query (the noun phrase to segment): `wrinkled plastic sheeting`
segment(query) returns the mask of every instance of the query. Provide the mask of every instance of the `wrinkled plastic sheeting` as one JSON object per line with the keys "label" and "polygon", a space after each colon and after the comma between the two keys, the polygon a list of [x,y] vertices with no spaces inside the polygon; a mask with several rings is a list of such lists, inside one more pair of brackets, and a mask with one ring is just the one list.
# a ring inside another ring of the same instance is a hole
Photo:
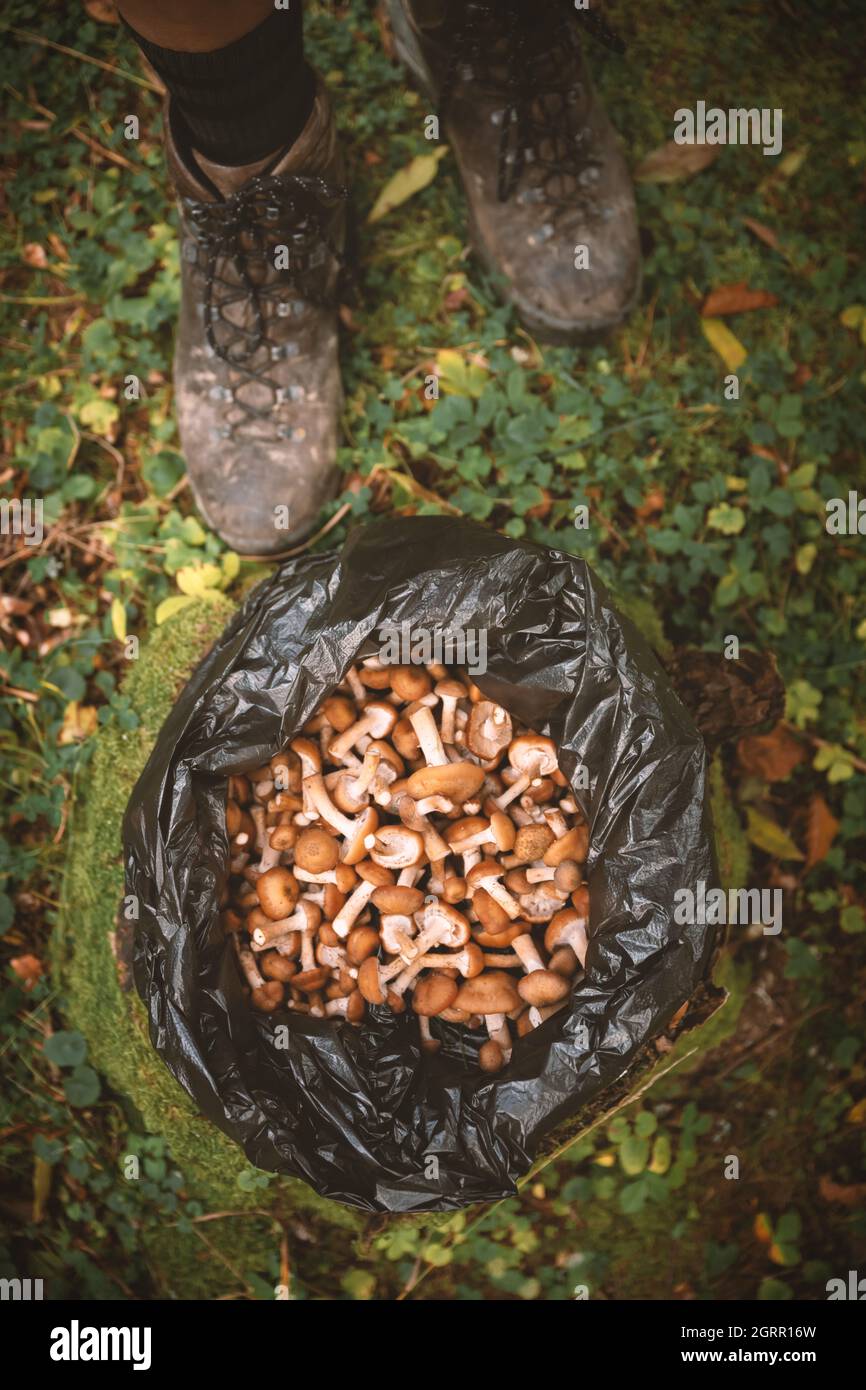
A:
{"label": "wrinkled plastic sheeting", "polygon": [[[714,928],[674,923],[675,891],[716,881],[706,794],[704,744],[649,647],[584,562],[565,553],[507,539],[464,520],[424,517],[386,519],[357,530],[341,554],[310,555],[285,564],[253,591],[178,699],[130,800],[123,829],[128,892],[140,899],[133,976],[149,1014],[152,1045],[207,1118],[242,1146],[252,1165],[305,1179],[320,1195],[374,1212],[444,1211],[509,1196],[530,1166],[541,1138],[613,1084],[708,974],[714,946]],[[483,1036],[433,1020],[445,1045],[435,1057],[419,1052],[416,1017],[374,1009],[361,1027],[282,1012],[256,1015],[244,999],[236,961],[217,919],[228,853],[224,816],[228,776],[258,767],[288,743],[357,659],[379,651],[381,625],[405,622],[432,632],[487,631],[487,672],[476,683],[520,720],[554,739],[571,782],[580,763],[588,769],[590,788],[573,792],[589,823],[590,942],[585,979],[575,987],[568,1006],[515,1045],[511,1064],[495,1077],[478,1072],[474,1059]]]}

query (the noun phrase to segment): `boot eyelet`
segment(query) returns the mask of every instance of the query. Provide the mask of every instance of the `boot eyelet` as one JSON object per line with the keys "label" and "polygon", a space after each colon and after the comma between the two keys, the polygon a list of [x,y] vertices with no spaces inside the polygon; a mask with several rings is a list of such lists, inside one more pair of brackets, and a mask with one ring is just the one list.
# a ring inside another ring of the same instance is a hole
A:
{"label": "boot eyelet", "polygon": [[289,317],[292,312],[291,303],[287,301],[278,301],[276,307],[276,312],[277,316],[282,318]]}

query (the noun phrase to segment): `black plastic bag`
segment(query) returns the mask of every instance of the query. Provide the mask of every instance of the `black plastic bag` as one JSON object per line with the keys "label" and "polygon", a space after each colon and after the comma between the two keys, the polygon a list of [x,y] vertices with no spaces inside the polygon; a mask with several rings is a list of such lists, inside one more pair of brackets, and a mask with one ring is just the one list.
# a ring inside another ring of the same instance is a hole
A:
{"label": "black plastic bag", "polygon": [[[716,881],[706,797],[704,744],[652,652],[583,561],[560,552],[505,538],[467,521],[430,517],[381,520],[355,532],[340,555],[314,555],[284,564],[250,596],[182,693],[131,798],[124,825],[127,890],[140,900],[133,976],[149,1013],[152,1044],[206,1116],[243,1147],[252,1165],[304,1178],[322,1195],[377,1213],[449,1210],[512,1195],[544,1135],[610,1088],[708,974],[715,942],[712,926],[674,924],[675,891]],[[461,1029],[437,1057],[419,1054],[415,1015],[378,1010],[360,1027],[285,1013],[258,1015],[244,1001],[236,962],[217,921],[227,855],[224,815],[227,776],[262,764],[293,737],[357,658],[379,652],[381,626],[403,622],[432,631],[487,630],[487,673],[474,678],[485,693],[555,742],[570,781],[581,762],[589,770],[590,790],[574,792],[589,820],[590,943],[586,975],[566,1008],[516,1044],[510,1066],[492,1078],[460,1058]],[[289,1028],[288,1048],[274,1046],[274,1028]]]}

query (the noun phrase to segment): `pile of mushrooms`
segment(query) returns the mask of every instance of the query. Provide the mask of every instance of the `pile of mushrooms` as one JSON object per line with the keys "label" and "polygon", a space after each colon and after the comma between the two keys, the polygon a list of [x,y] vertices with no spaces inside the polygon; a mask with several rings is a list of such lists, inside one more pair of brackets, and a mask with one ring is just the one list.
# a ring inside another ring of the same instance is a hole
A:
{"label": "pile of mushrooms", "polygon": [[222,911],[254,1009],[270,1013],[282,1007],[317,1018],[361,1022],[368,1006],[415,1011],[423,1049],[434,1053],[442,1044],[431,1032],[432,1018],[488,1032],[477,1056],[482,1070],[494,1073],[509,1061],[513,1042],[562,1008],[585,965],[589,894],[581,873],[588,849],[588,829],[572,796],[551,739],[515,726],[508,712],[444,666],[388,666],[371,657],[354,668],[287,748],[251,774],[230,778],[226,814],[231,866]]}

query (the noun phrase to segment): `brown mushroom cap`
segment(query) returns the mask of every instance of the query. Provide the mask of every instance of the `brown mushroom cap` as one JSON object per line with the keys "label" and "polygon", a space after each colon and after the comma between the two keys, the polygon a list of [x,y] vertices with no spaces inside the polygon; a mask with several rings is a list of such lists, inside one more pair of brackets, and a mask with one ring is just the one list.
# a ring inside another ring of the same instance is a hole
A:
{"label": "brown mushroom cap", "polygon": [[495,901],[485,888],[477,888],[473,894],[472,903],[481,925],[488,934],[497,936],[506,931],[511,925],[511,919],[501,905]]}
{"label": "brown mushroom cap", "polygon": [[268,981],[263,985],[253,989],[251,995],[251,1001],[254,1008],[261,1012],[270,1013],[277,1009],[283,1001],[285,992],[283,983],[273,979]]}
{"label": "brown mushroom cap", "polygon": [[560,946],[554,950],[549,959],[549,968],[559,974],[570,977],[577,973],[579,966],[578,957],[570,946]]}
{"label": "brown mushroom cap", "polygon": [[407,785],[409,793],[416,801],[432,795],[442,795],[458,804],[470,799],[480,788],[484,780],[484,770],[476,765],[468,762],[459,762],[425,767],[415,772],[409,777]]}
{"label": "brown mushroom cap", "polygon": [[378,959],[374,956],[369,956],[361,965],[358,972],[357,982],[359,991],[366,1002],[379,1006],[385,1002],[385,996],[380,979],[380,967]]}
{"label": "brown mushroom cap", "polygon": [[415,1013],[429,1017],[435,1016],[451,1006],[456,998],[459,987],[456,980],[441,972],[433,971],[418,981],[413,992],[412,1006]]}
{"label": "brown mushroom cap", "polygon": [[508,1013],[521,1006],[521,1000],[512,977],[501,971],[487,971],[471,979],[465,981],[460,988],[454,1002],[455,1007],[468,1013],[484,1015],[495,1013]]}
{"label": "brown mushroom cap", "polygon": [[258,877],[255,887],[256,893],[262,910],[269,919],[274,920],[290,916],[299,896],[299,885],[290,870],[281,866],[276,866]]}
{"label": "brown mushroom cap", "polygon": [[478,1056],[478,1062],[481,1070],[487,1073],[494,1073],[500,1070],[504,1064],[504,1054],[499,1044],[492,1039],[488,1039],[479,1049]]}
{"label": "brown mushroom cap", "polygon": [[355,705],[348,697],[336,694],[327,698],[321,706],[321,710],[328,723],[337,733],[343,732],[355,722],[357,717]]}
{"label": "brown mushroom cap", "polygon": [[[466,743],[473,754],[485,761],[490,761],[498,758],[512,740],[512,723],[510,715],[494,702],[483,699],[473,704],[466,730]],[[501,710],[505,718],[498,724],[494,717]]]}
{"label": "brown mushroom cap", "polygon": [[302,831],[295,845],[295,864],[310,873],[323,873],[334,869],[339,860],[340,847],[335,837],[321,827],[311,826]]}
{"label": "brown mushroom cap", "polygon": [[541,1006],[558,1002],[567,996],[571,987],[569,980],[564,976],[552,970],[535,970],[524,976],[517,984],[517,990],[522,1000],[531,1005]]}
{"label": "brown mushroom cap", "polygon": [[[262,975],[268,979],[284,982],[292,978],[299,970],[295,962],[284,954],[274,950],[265,952],[260,957],[258,963]],[[297,937],[298,947],[300,943],[300,937]]]}
{"label": "brown mushroom cap", "polygon": [[582,870],[576,862],[571,860],[564,860],[556,867],[554,875],[554,884],[558,890],[570,894],[580,886],[582,881]]}
{"label": "brown mushroom cap", "polygon": [[362,925],[351,928],[346,941],[345,946],[347,958],[352,965],[360,965],[369,957],[377,952],[380,942],[378,933],[374,927],[367,925]]}
{"label": "brown mushroom cap", "polygon": [[462,842],[484,832],[488,829],[488,822],[485,818],[478,816],[467,816],[449,824],[445,831],[445,839],[454,853],[462,853],[461,846]]}
{"label": "brown mushroom cap", "polygon": [[379,815],[375,808],[369,807],[358,815],[354,824],[352,834],[346,837],[341,854],[343,863],[350,866],[357,866],[367,853],[364,841],[368,835],[375,833],[379,825]]}
{"label": "brown mushroom cap", "polygon": [[299,990],[304,993],[315,993],[322,989],[330,979],[330,970],[326,967],[317,967],[310,970],[301,972],[294,976],[291,982],[292,988]]}
{"label": "brown mushroom cap", "polygon": [[376,664],[363,665],[358,674],[363,685],[369,689],[378,690],[386,690],[390,684],[390,667]]}
{"label": "brown mushroom cap", "polygon": [[528,929],[527,923],[518,919],[509,923],[507,928],[501,932],[491,932],[482,927],[474,927],[472,932],[473,940],[480,946],[485,949],[503,950],[512,943],[515,938],[526,933]]}
{"label": "brown mushroom cap", "polygon": [[400,914],[410,916],[421,909],[424,899],[423,893],[418,888],[395,884],[386,884],[376,888],[372,895],[371,901],[378,910],[385,914]]}
{"label": "brown mushroom cap", "polygon": [[391,733],[391,741],[402,758],[410,760],[418,757],[420,750],[420,744],[411,723],[407,717],[401,717],[395,725]]}
{"label": "brown mushroom cap", "polygon": [[534,824],[521,827],[517,832],[513,848],[514,856],[524,863],[530,863],[541,858],[554,840],[553,831],[545,824]]}
{"label": "brown mushroom cap", "polygon": [[494,808],[490,817],[490,829],[493,834],[498,852],[507,852],[512,850],[515,844],[516,830],[512,821],[507,814]]}
{"label": "brown mushroom cap", "polygon": [[585,862],[588,850],[589,836],[588,828],[585,824],[571,828],[564,836],[553,841],[545,851],[542,857],[545,865],[549,867],[556,867],[565,860],[570,860],[580,863]]}
{"label": "brown mushroom cap", "polygon": [[373,883],[377,888],[395,885],[394,873],[386,867],[375,863],[371,860],[365,860],[357,864],[356,869],[359,876],[367,882]]}
{"label": "brown mushroom cap", "polygon": [[427,672],[423,667],[414,666],[397,666],[389,668],[390,685],[393,692],[402,700],[408,702],[415,702],[429,694],[432,688],[432,682]]}

